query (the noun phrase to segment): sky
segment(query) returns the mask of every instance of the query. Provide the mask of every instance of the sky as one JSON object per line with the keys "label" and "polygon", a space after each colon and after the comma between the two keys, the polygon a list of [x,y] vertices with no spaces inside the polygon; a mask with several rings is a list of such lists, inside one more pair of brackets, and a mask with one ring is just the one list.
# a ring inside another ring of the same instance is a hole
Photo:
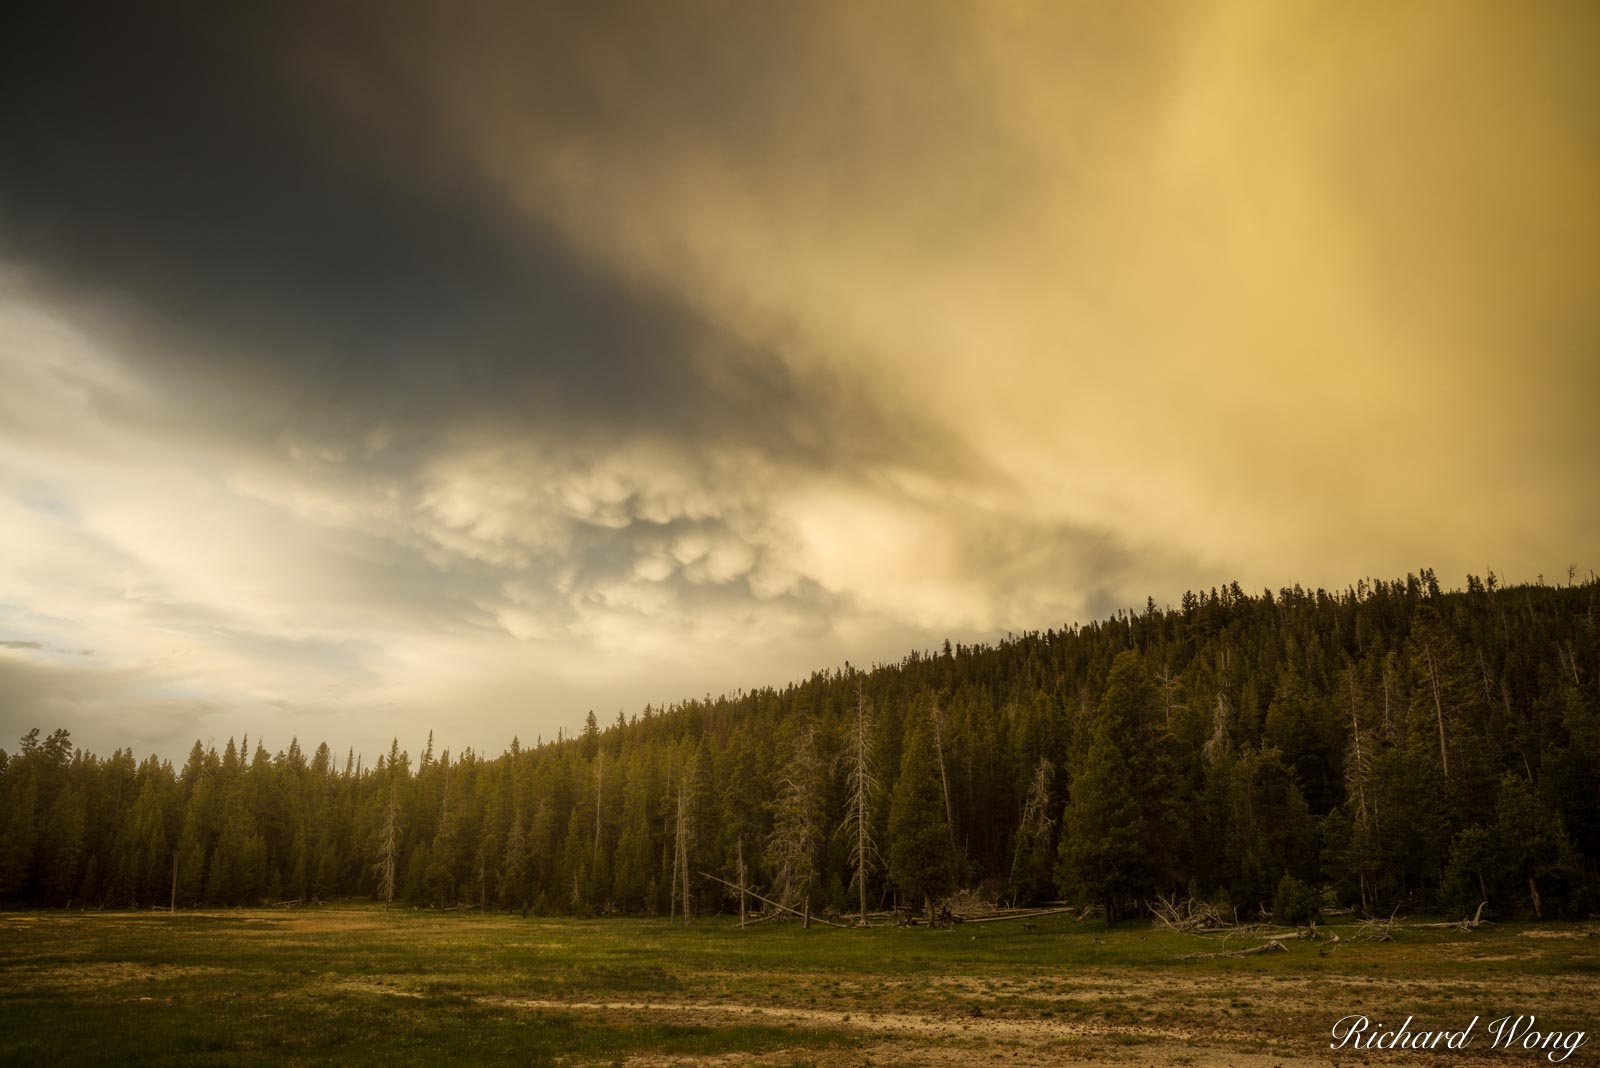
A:
{"label": "sky", "polygon": [[1592,74],[1600,5],[1578,2],[808,3],[158,3],[42,6],[12,18],[0,46],[0,747],[31,727],[68,729],[86,748],[181,756],[195,739],[382,749],[390,739],[488,751],[691,697],[783,684],[820,669],[1077,622],[1216,585],[1342,587],[1431,567],[1451,586],[1492,569],[1508,581],[1561,580],[1600,561],[1600,83]]}

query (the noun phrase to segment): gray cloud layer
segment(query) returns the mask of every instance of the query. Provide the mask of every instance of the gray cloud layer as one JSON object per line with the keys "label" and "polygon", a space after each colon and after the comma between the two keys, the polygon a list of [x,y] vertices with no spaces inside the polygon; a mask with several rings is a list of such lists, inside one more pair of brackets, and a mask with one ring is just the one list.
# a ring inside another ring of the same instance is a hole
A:
{"label": "gray cloud layer", "polygon": [[583,709],[775,681],[827,663],[1095,615],[1193,584],[1331,582],[1426,565],[1531,574],[1592,556],[1600,506],[1581,482],[1596,440],[1583,406],[1595,382],[1596,94],[1579,60],[1590,12],[1461,5],[1403,11],[1191,4],[1149,14],[1099,5],[173,5],[33,11],[0,45],[0,447],[0,733],[59,719],[101,748],[132,737],[177,752],[194,733],[297,732],[365,746],[448,721],[479,745],[574,724]]}

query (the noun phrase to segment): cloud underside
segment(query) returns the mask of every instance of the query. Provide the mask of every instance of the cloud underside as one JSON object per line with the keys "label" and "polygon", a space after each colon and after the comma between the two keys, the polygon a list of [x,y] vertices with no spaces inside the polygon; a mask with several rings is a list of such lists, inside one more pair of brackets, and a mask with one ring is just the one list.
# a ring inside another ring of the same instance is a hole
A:
{"label": "cloud underside", "polygon": [[0,523],[0,731],[77,716],[89,738],[176,747],[195,734],[278,731],[365,744],[451,722],[473,743],[545,733],[600,708],[778,681],[839,660],[897,656],[905,647],[1058,624],[1221,582],[1334,584],[1426,566],[1531,576],[1594,560],[1600,505],[1593,491],[1600,106],[1587,59],[1598,16],[1587,7],[1195,5],[1153,11],[1097,5],[384,5],[203,11],[178,5],[40,14],[8,37],[0,81]]}

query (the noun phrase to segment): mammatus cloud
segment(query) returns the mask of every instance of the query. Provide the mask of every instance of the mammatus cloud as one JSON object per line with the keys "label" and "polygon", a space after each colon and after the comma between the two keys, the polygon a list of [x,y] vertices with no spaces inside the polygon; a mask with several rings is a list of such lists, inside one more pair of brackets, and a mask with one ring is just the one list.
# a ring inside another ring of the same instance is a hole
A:
{"label": "mammatus cloud", "polygon": [[550,7],[317,5],[316,10],[48,12],[7,37],[0,103],[0,377],[0,733],[63,722],[98,749],[132,740],[177,753],[196,735],[299,735],[366,747],[438,726],[458,746],[552,733],[584,712],[777,681],[835,662],[1060,623],[1222,582],[1335,584],[1427,566],[1528,578],[1594,560],[1600,503],[1589,489],[1600,219],[1599,95],[1586,71],[1596,14],[1578,6],[1415,5],[1400,9],[1199,3],[1157,12],[1084,5]]}

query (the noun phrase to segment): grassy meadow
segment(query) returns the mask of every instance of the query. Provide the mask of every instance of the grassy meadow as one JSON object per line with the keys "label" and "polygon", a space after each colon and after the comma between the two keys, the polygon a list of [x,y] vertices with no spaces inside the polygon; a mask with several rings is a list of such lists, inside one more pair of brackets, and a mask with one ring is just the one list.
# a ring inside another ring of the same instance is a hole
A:
{"label": "grassy meadow", "polygon": [[[379,909],[360,904],[293,911],[0,913],[0,1063],[389,1064],[452,1060],[496,1064],[1139,1064],[1448,1063],[1461,1055],[1328,1051],[1328,1029],[1343,1014],[1361,1012],[1390,1025],[1414,1014],[1414,1028],[1463,1026],[1474,1016],[1537,1013],[1541,1025],[1593,1032],[1600,1028],[1600,942],[1586,925],[1487,925],[1479,931],[1405,929],[1390,943],[1286,942],[1288,953],[1201,960],[1181,956],[1251,946],[1260,938],[1188,935],[1060,917],[953,928],[844,930],[771,923],[740,930],[726,917],[700,917],[689,927],[648,919],[575,920]],[[1539,1053],[1494,1051],[1483,1038],[1467,1054],[1486,1063],[1543,1063]],[[1592,1040],[1570,1063],[1591,1060],[1600,1044]]]}

